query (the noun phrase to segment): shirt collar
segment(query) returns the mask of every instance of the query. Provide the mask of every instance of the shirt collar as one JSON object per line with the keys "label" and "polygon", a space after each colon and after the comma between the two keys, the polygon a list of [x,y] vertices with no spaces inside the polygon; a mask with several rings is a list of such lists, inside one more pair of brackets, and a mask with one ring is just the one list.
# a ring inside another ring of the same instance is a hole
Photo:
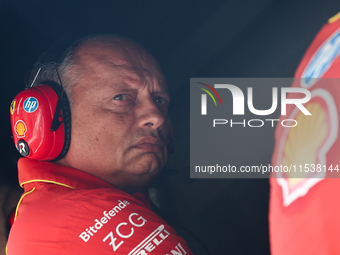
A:
{"label": "shirt collar", "polygon": [[115,188],[114,186],[105,181],[85,172],[72,168],[54,163],[35,160],[30,159],[26,158],[20,158],[18,162],[19,180],[20,186],[22,187],[26,184],[36,182],[44,182],[57,184],[63,186],[69,187],[75,189],[85,189],[108,188]]}
{"label": "shirt collar", "polygon": [[[47,183],[51,183],[67,187],[74,189],[96,189],[103,188],[116,189],[120,193],[128,194],[123,191],[118,189],[109,183],[97,177],[82,171],[72,168],[54,163],[29,159],[30,158],[20,158],[18,162],[19,183],[22,188],[27,184],[35,183],[40,182]],[[137,192],[132,196],[141,202],[149,208],[150,208],[150,199],[148,194],[144,194]]]}

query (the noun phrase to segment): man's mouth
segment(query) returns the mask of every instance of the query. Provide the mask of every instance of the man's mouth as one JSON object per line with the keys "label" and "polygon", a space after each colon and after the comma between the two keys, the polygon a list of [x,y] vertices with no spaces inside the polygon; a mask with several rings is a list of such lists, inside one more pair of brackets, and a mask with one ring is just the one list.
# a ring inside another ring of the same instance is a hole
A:
{"label": "man's mouth", "polygon": [[147,136],[142,138],[136,143],[134,147],[149,152],[161,152],[163,151],[164,143],[161,138],[156,138],[151,136]]}

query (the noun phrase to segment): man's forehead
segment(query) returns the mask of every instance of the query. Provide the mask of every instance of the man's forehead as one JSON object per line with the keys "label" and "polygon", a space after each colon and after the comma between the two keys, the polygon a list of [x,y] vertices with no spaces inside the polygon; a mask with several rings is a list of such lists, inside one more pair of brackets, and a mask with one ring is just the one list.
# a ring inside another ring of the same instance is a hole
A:
{"label": "man's forehead", "polygon": [[93,43],[86,45],[81,46],[77,52],[77,55],[83,60],[91,62],[104,63],[111,63],[117,65],[127,65],[133,67],[139,68],[150,69],[160,72],[159,67],[157,62],[145,49],[140,46],[129,41],[123,42],[125,43],[121,42],[99,42]]}
{"label": "man's forehead", "polygon": [[98,43],[91,45],[87,45],[81,48],[77,53],[80,60],[80,65],[88,71],[95,70],[101,70],[102,75],[113,73],[125,78],[145,83],[148,80],[156,80],[159,85],[167,91],[167,86],[161,70],[155,59],[145,50],[138,45],[131,43],[131,42],[127,44],[103,43]]}

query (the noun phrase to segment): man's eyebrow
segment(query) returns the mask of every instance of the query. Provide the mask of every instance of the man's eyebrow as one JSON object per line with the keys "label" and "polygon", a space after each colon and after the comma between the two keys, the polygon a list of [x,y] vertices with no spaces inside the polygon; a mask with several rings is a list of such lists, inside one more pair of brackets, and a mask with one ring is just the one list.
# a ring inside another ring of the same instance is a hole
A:
{"label": "man's eyebrow", "polygon": [[135,88],[129,84],[124,82],[119,82],[121,83],[113,83],[111,87],[118,90],[134,90]]}
{"label": "man's eyebrow", "polygon": [[169,93],[167,89],[166,88],[162,88],[161,86],[161,89],[153,91],[152,94],[165,94],[169,95]]}

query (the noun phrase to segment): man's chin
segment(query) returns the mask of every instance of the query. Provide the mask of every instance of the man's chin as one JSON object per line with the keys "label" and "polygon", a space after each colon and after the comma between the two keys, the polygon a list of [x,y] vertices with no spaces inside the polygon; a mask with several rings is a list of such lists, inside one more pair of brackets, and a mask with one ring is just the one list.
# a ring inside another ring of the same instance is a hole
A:
{"label": "man's chin", "polygon": [[165,152],[162,150],[163,151],[151,152],[142,150],[140,151],[135,151],[138,152],[133,155],[133,159],[131,159],[131,163],[133,160],[134,164],[146,166],[144,167],[149,168],[156,166],[162,167],[164,166],[167,159]]}
{"label": "man's chin", "polygon": [[135,164],[135,168],[134,172],[137,174],[143,175],[144,174],[156,174],[161,171],[161,170],[163,166],[159,161],[153,160],[143,160],[143,162],[139,162],[136,166]]}
{"label": "man's chin", "polygon": [[161,172],[163,166],[160,166],[158,162],[157,163],[153,161],[154,162],[140,162],[134,165],[133,168],[125,170],[129,173],[128,174],[124,179],[125,179],[125,188],[121,187],[123,191],[128,191],[128,193],[132,194],[136,192],[142,192],[146,191],[151,183],[158,177]]}

